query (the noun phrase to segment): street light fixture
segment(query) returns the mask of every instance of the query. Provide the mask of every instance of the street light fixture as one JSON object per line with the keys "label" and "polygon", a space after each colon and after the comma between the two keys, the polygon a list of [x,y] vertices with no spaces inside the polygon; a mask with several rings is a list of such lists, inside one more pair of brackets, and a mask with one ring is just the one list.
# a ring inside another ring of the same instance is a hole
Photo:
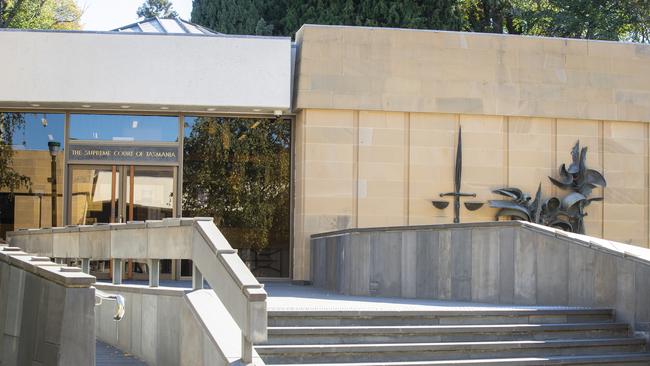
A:
{"label": "street light fixture", "polygon": [[50,153],[51,157],[51,177],[49,180],[51,184],[51,197],[52,219],[52,227],[57,227],[57,178],[56,180],[57,172],[57,167],[56,158],[60,150],[61,142],[53,141],[48,141],[48,149]]}

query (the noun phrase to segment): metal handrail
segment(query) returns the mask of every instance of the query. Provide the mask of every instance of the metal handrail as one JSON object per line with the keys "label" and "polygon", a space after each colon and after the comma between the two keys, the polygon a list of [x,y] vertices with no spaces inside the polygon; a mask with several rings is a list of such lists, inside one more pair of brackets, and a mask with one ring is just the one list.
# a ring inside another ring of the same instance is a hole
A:
{"label": "metal handrail", "polygon": [[124,317],[125,311],[125,300],[123,296],[118,294],[110,294],[97,289],[95,289],[95,306],[101,305],[103,300],[113,301],[116,303],[115,308],[113,319],[116,321],[120,321]]}

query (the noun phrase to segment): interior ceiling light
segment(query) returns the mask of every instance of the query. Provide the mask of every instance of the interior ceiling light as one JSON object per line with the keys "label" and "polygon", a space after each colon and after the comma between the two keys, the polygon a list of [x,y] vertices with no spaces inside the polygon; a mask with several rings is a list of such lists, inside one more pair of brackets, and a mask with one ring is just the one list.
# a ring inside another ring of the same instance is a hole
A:
{"label": "interior ceiling light", "polygon": [[254,112],[260,112],[263,110],[259,109],[253,109]]}
{"label": "interior ceiling light", "polygon": [[167,110],[170,108],[168,107],[160,107],[161,110]]}
{"label": "interior ceiling light", "polygon": [[126,109],[130,108],[130,106],[126,105],[122,105],[121,108]]}
{"label": "interior ceiling light", "polygon": [[207,111],[214,111],[217,109],[215,108],[207,108]]}
{"label": "interior ceiling light", "polygon": [[40,107],[40,104],[31,104],[32,107]]}
{"label": "interior ceiling light", "polygon": [[81,106],[85,108],[90,108],[91,106],[92,105],[84,104]]}

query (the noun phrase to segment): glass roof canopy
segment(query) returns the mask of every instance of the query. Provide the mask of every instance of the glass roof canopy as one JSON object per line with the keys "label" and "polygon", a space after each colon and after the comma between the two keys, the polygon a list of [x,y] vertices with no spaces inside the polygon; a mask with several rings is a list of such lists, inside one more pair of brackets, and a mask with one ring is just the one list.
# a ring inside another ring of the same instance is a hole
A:
{"label": "glass roof canopy", "polygon": [[164,18],[154,17],[152,18],[148,18],[135,23],[131,24],[112,30],[116,32],[152,33],[175,34],[219,35],[219,33],[190,22],[184,20],[178,17],[172,17]]}

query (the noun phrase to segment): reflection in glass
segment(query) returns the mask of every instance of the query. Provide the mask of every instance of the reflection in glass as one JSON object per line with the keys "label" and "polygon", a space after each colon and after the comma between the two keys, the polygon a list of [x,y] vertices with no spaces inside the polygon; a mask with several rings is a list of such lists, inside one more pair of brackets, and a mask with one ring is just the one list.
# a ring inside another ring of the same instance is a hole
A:
{"label": "reflection in glass", "polygon": [[70,207],[71,211],[71,224],[78,225],[91,225],[97,223],[109,223],[119,221],[118,216],[120,191],[119,191],[120,171],[114,166],[95,166],[89,167],[77,166],[73,166],[70,173],[71,187]]}
{"label": "reflection in glass", "polygon": [[162,167],[130,166],[126,195],[128,199],[127,209],[129,214],[130,221],[158,220],[169,217],[173,217],[174,197],[174,168],[170,167]]}
{"label": "reflection in glass", "polygon": [[290,242],[289,226],[290,208],[290,149],[291,127],[290,121],[264,118],[186,117],[184,127],[183,216],[206,216],[214,218],[216,224],[257,277],[288,277]]}
{"label": "reflection in glass", "polygon": [[[4,169],[0,184],[0,238],[5,237],[6,231],[27,228],[59,226],[63,224],[62,211],[63,173],[64,167],[63,160],[65,115],[46,113],[24,113],[2,112],[0,116],[0,169]],[[48,149],[48,142],[60,142],[60,151],[52,157]],[[53,211],[53,187],[55,192],[56,207]]]}
{"label": "reflection in glass", "polygon": [[115,141],[141,141],[174,142],[178,142],[178,136],[179,118],[176,116],[154,116],[132,115],[107,115],[85,114],[72,114],[70,117],[70,128],[69,135],[71,140],[92,140]]}
{"label": "reflection in glass", "polygon": [[71,223],[76,225],[87,224],[155,220],[174,216],[174,192],[175,180],[173,167],[91,165],[93,166],[72,166],[70,175],[71,183]]}

